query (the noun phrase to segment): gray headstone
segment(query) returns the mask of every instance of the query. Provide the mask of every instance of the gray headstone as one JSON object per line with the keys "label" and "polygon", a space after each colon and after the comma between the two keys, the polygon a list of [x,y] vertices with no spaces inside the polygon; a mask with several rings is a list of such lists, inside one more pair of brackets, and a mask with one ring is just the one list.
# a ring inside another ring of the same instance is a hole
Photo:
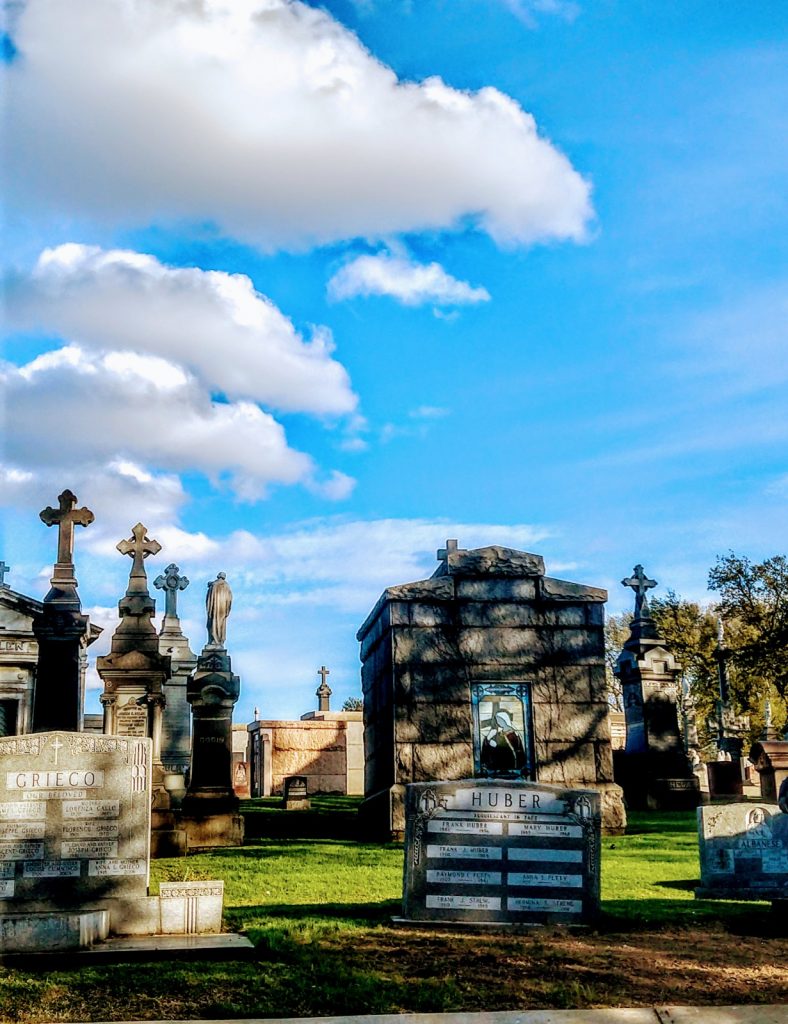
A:
{"label": "gray headstone", "polygon": [[150,740],[79,733],[54,732],[0,739],[0,913],[15,913],[94,905],[116,897],[134,898],[147,896],[149,866],[150,818]]}
{"label": "gray headstone", "polygon": [[310,809],[311,803],[308,796],[307,779],[305,776],[290,776],[283,779],[283,807],[288,810],[306,810]]}
{"label": "gray headstone", "polygon": [[590,923],[599,911],[601,810],[598,792],[523,782],[472,780],[412,784],[407,787],[403,915],[406,920],[456,921],[471,924]]}
{"label": "gray headstone", "polygon": [[776,804],[747,802],[721,805],[708,805],[698,809],[698,820],[701,872],[701,886],[694,894],[701,898],[713,898],[765,900],[788,900],[788,814],[782,813]]}

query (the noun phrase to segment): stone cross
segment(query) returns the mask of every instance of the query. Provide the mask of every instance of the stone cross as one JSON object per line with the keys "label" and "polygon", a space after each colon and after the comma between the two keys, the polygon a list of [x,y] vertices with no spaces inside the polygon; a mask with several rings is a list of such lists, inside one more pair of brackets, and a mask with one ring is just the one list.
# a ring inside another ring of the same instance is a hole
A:
{"label": "stone cross", "polygon": [[447,561],[450,554],[458,553],[458,539],[447,539],[445,547],[438,550],[436,554],[439,561]]}
{"label": "stone cross", "polygon": [[94,521],[94,513],[86,507],[76,509],[77,499],[71,490],[66,489],[58,496],[59,508],[55,509],[49,506],[40,512],[40,519],[48,526],[58,525],[59,529],[57,563],[70,566],[73,562],[73,550],[74,524],[86,527]]}
{"label": "stone cross", "polygon": [[186,576],[181,576],[179,568],[176,564],[172,563],[154,581],[154,586],[165,591],[165,616],[177,618],[177,592],[186,589],[190,582]]}
{"label": "stone cross", "polygon": [[124,555],[130,555],[133,559],[133,563],[130,578],[147,580],[144,565],[144,558],[151,554],[156,555],[161,549],[161,545],[155,540],[149,539],[146,535],[147,528],[142,523],[137,523],[132,530],[132,538],[128,540],[123,540],[117,544],[117,550]]}
{"label": "stone cross", "polygon": [[332,692],[327,682],[327,677],[331,672],[324,666],[321,667],[317,674],[321,676],[321,683],[316,692],[319,699],[318,711],[323,712],[330,712],[330,699]]}
{"label": "stone cross", "polygon": [[6,573],[10,571],[11,567],[6,564],[4,560],[0,560],[0,588],[9,588],[9,584],[5,584],[5,577]]}
{"label": "stone cross", "polygon": [[635,606],[634,619],[642,618],[648,614],[647,591],[657,586],[657,581],[648,578],[645,573],[642,565],[638,564],[634,568],[632,577],[626,578],[621,581],[622,585],[632,588],[635,592]]}

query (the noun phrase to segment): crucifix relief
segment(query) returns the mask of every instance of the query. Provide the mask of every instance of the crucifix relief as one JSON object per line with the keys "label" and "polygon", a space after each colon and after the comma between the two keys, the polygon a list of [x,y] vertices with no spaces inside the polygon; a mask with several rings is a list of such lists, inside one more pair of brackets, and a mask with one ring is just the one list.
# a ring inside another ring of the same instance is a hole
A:
{"label": "crucifix relief", "polygon": [[648,617],[647,591],[657,586],[657,581],[648,578],[645,573],[642,565],[638,564],[634,568],[632,576],[621,581],[622,585],[629,587],[635,591],[635,604],[634,619]]}
{"label": "crucifix relief", "polygon": [[186,589],[190,582],[186,576],[181,576],[179,568],[176,564],[172,563],[154,581],[154,588],[165,590],[165,616],[177,618],[177,592]]}
{"label": "crucifix relief", "polygon": [[[66,489],[58,497],[59,507],[56,509],[49,506],[40,512],[40,519],[48,526],[58,525],[58,552],[55,574],[57,578],[59,566],[72,568],[73,561],[74,525],[80,525],[86,527],[94,521],[94,513],[86,507],[76,508],[77,498],[70,490]],[[64,575],[71,576],[71,572]]]}
{"label": "crucifix relief", "polygon": [[147,528],[142,523],[137,523],[132,530],[132,538],[123,540],[116,545],[117,549],[121,554],[131,556],[133,560],[132,568],[130,574],[130,581],[143,580],[147,582],[147,578],[144,566],[144,559],[151,554],[155,555],[161,550],[161,546],[158,542],[147,537],[146,532]]}

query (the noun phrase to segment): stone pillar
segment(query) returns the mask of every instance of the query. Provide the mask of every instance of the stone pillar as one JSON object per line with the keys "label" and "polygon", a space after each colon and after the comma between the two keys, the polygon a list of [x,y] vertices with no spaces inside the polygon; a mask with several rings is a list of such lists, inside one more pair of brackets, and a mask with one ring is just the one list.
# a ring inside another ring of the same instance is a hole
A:
{"label": "stone pillar", "polygon": [[240,694],[240,678],[232,672],[231,660],[225,649],[215,644],[207,644],[197,660],[197,667],[187,684],[187,698],[192,710],[192,746],[190,778],[183,804],[183,821],[188,833],[188,849],[240,845],[243,839],[243,819],[238,815],[239,802],[233,790],[232,757],[232,712]]}
{"label": "stone pillar", "polygon": [[152,817],[151,850],[154,857],[182,855],[186,849],[186,835],[177,825],[165,781],[166,772],[161,760],[161,722],[165,699],[163,686],[170,673],[170,659],[159,651],[159,639],[154,626],[155,602],[148,590],[144,559],[160,550],[159,543],[147,537],[145,526],[139,523],[132,529],[132,539],[119,542],[118,551],[133,558],[127,591],[118,604],[120,620],[113,635],[110,654],[97,659],[97,669],[105,688],[100,698],[105,710],[105,730],[113,735],[149,737],[152,741]]}
{"label": "stone pillar", "polygon": [[667,647],[648,608],[646,592],[658,584],[646,577],[642,566],[637,565],[631,578],[623,580],[622,584],[636,590],[635,614],[630,624],[630,634],[613,670],[621,682],[627,731],[625,750],[615,754],[615,778],[624,790],[627,806],[632,809],[693,809],[700,801],[699,785],[684,747],[678,712],[681,690],[679,681],[681,666]]}
{"label": "stone pillar", "polygon": [[84,698],[82,677],[83,651],[89,641],[89,618],[82,613],[73,563],[73,537],[75,524],[86,527],[95,520],[93,514],[88,508],[77,508],[77,497],[66,489],[59,496],[59,509],[48,507],[40,513],[41,520],[48,526],[58,525],[58,556],[51,581],[51,588],[44,600],[42,612],[33,618],[32,629],[38,644],[38,659],[31,731],[35,733],[55,730],[82,731]]}
{"label": "stone pillar", "polygon": [[161,575],[154,580],[154,586],[164,591],[166,598],[165,612],[159,637],[159,652],[170,658],[170,674],[164,684],[165,706],[163,712],[161,747],[161,759],[168,773],[181,774],[186,775],[189,769],[191,752],[191,714],[186,695],[187,683],[197,664],[197,659],[182,631],[177,609],[177,595],[189,585],[188,577],[181,575],[178,565],[170,564]]}

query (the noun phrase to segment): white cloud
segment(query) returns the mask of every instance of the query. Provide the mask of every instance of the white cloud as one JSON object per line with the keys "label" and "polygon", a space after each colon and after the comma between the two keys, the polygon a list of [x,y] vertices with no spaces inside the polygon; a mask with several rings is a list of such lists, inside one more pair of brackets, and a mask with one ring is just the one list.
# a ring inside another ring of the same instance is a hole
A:
{"label": "white cloud", "polygon": [[473,304],[490,300],[489,292],[484,287],[474,287],[449,275],[439,263],[420,264],[406,257],[381,253],[374,255],[362,255],[347,263],[336,272],[328,282],[328,296],[335,301],[361,296],[389,296],[406,305],[415,306],[430,303],[437,305]]}
{"label": "white cloud", "polygon": [[503,0],[504,5],[524,24],[531,29],[537,27],[540,16],[552,15],[568,22],[573,22],[580,13],[580,5],[572,0]]}
{"label": "white cloud", "polygon": [[441,419],[451,414],[448,408],[426,405],[421,405],[410,411],[408,415],[413,419],[426,420],[430,420]]}
{"label": "white cloud", "polygon": [[252,402],[215,402],[196,379],[158,357],[121,353],[97,354],[70,346],[37,358],[20,369],[7,364],[0,372],[6,396],[7,417],[13,426],[6,439],[5,456],[11,466],[57,468],[87,460],[100,465],[120,460],[177,471],[197,471],[217,480],[229,473],[234,489],[244,497],[259,498],[270,483],[300,483],[310,478],[314,467],[310,457],[289,447],[282,426]]}
{"label": "white cloud", "polygon": [[[36,330],[69,338],[82,348],[123,350],[123,355],[112,357],[117,369],[137,358],[136,374],[146,365],[155,373],[157,387],[164,387],[161,360],[154,366],[148,355],[134,357],[131,350],[161,356],[198,376],[211,391],[219,391],[231,398],[251,399],[281,410],[335,415],[351,413],[357,403],[345,369],[331,357],[333,345],[327,328],[316,329],[310,342],[304,340],[277,307],[255,289],[246,275],[165,266],[151,255],[130,251],[106,250],[71,243],[43,251],[32,273],[11,279],[6,290],[8,324],[20,330]],[[173,386],[183,385],[183,371],[173,366]]]}
{"label": "white cloud", "polygon": [[453,89],[435,76],[417,84],[400,80],[326,11],[291,0],[27,0],[13,28],[19,58],[6,66],[5,160],[8,198],[25,216],[83,218],[115,226],[157,222],[214,224],[220,232],[263,247],[301,246],[360,236],[380,237],[405,231],[455,228],[471,220],[502,244],[526,244],[545,239],[582,239],[591,213],[589,186],[559,151],[539,133],[533,116],[492,86],[473,93]]}

